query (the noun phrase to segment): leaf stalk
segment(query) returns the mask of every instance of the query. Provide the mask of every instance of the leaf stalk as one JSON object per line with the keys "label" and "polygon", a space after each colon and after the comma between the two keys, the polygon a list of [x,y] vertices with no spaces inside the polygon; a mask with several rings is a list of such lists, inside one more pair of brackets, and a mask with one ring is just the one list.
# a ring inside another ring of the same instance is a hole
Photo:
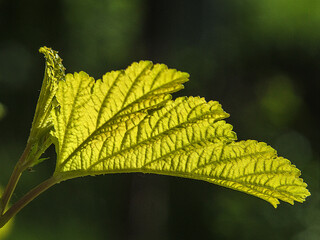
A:
{"label": "leaf stalk", "polygon": [[23,208],[29,203],[43,192],[52,186],[59,182],[59,178],[55,176],[53,176],[48,179],[37,186],[31,190],[26,194],[18,201],[7,210],[0,218],[0,229]]}
{"label": "leaf stalk", "polygon": [[7,207],[8,203],[9,202],[14,191],[21,176],[23,171],[27,169],[26,162],[30,153],[32,146],[33,145],[29,142],[28,142],[20,158],[15,166],[8,183],[4,191],[0,201],[0,215],[2,216],[4,212]]}

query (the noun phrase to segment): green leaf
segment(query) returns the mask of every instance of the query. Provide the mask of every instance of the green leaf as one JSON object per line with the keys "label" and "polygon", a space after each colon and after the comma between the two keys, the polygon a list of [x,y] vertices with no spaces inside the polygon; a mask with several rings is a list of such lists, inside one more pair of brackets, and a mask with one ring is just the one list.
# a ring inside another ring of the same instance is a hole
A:
{"label": "green leaf", "polygon": [[59,106],[52,110],[54,129],[51,133],[54,139],[58,156],[54,175],[62,181],[76,177],[109,173],[138,172],[169,175],[202,180],[248,193],[264,199],[276,207],[279,199],[293,204],[293,201],[303,202],[306,197],[310,195],[303,180],[299,177],[300,171],[286,159],[277,156],[276,151],[264,143],[260,143],[252,140],[236,142],[236,135],[232,130],[232,126],[226,123],[223,119],[229,116],[216,101],[206,102],[203,98],[195,97],[182,97],[172,101],[170,93],[182,89],[182,84],[188,80],[188,74],[169,69],[164,65],[156,64],[146,61],[132,64],[127,70],[109,72],[100,80],[95,80],[83,72],[66,75],[66,80],[58,82],[58,90],[56,96]]}
{"label": "green leaf", "polygon": [[56,105],[54,98],[58,87],[58,82],[64,80],[65,75],[64,71],[66,70],[62,64],[62,59],[59,57],[58,52],[46,47],[41,47],[38,51],[44,54],[46,61],[45,73],[43,82],[38,101],[36,108],[35,114],[31,129],[30,138],[38,139],[43,133],[47,133],[52,126],[52,122],[51,113],[52,107]]}
{"label": "green leaf", "polygon": [[59,57],[58,52],[46,47],[40,47],[39,52],[44,54],[46,60],[46,64],[44,78],[42,86],[36,108],[34,118],[32,124],[28,141],[28,145],[30,145],[30,151],[28,155],[24,164],[25,168],[36,165],[41,162],[39,158],[52,143],[52,139],[49,133],[53,126],[53,122],[51,113],[53,108],[57,106],[57,103],[55,99],[55,96],[58,89],[58,84],[60,81],[64,81],[65,75],[65,69],[62,63],[62,59]]}

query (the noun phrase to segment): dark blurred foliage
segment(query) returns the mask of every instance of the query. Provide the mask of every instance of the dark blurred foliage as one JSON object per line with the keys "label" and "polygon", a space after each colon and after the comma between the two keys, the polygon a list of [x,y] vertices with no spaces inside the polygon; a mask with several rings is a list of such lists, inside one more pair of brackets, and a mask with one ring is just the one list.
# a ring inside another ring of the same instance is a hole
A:
{"label": "dark blurred foliage", "polygon": [[[98,239],[154,239],[274,239],[313,240],[320,239],[320,202],[319,127],[320,19],[320,1],[253,0],[233,1],[201,0],[168,0],[158,1],[136,0],[69,0],[47,1],[0,0],[0,164],[0,183],[4,187],[14,165],[25,145],[42,81],[44,66],[43,57],[37,51],[43,44],[59,51],[68,72],[84,70],[96,78],[108,71],[127,67],[131,62],[146,59],[163,63],[191,74],[191,80],[179,95],[200,95],[209,100],[219,100],[231,116],[228,120],[233,126],[240,139],[255,139],[267,142],[277,149],[279,154],[291,160],[302,172],[312,194],[305,203],[293,206],[283,203],[276,210],[269,204],[252,196],[203,182],[163,176],[136,174],[111,175],[74,179],[55,186],[28,205],[15,219],[13,231],[8,239]],[[29,189],[53,173],[55,157],[54,149],[50,148],[46,155],[49,159],[24,175],[13,198],[17,200]]]}

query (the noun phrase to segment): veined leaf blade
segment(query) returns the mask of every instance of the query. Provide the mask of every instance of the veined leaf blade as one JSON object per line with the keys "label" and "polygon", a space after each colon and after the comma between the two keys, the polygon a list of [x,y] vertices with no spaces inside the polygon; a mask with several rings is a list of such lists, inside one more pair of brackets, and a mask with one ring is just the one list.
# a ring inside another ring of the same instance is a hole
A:
{"label": "veined leaf blade", "polygon": [[182,88],[181,84],[187,80],[187,74],[172,70],[163,65],[154,65],[150,62],[142,62],[132,64],[126,71],[117,71],[106,74],[102,80],[96,81],[83,72],[66,75],[66,82],[60,82],[57,97],[60,107],[55,109],[53,115],[55,130],[51,133],[55,139],[58,156],[55,174],[60,176],[62,180],[83,176],[112,173],[133,172],[153,173],[191,178],[206,181],[248,193],[266,200],[276,207],[279,199],[293,204],[293,200],[301,202],[310,194],[306,188],[306,184],[299,177],[300,171],[286,159],[277,156],[276,151],[266,144],[250,140],[246,141],[235,142],[236,138],[231,125],[226,123],[223,119],[229,116],[216,101],[207,102],[199,97],[179,98],[172,101],[170,93]]}
{"label": "veined leaf blade", "polygon": [[171,98],[170,93],[180,90],[183,86],[182,83],[187,81],[189,75],[169,68],[162,64],[153,65],[150,61],[142,61],[134,64],[125,70],[118,71],[114,71],[105,75],[102,80],[96,81],[83,72],[66,75],[66,80],[59,83],[59,88],[56,97],[61,107],[54,109],[53,111],[55,130],[52,134],[57,141],[56,142],[58,156],[57,163],[57,167],[61,164],[65,164],[81,146],[86,144],[91,138],[95,138],[99,132],[111,128],[118,126],[114,124],[127,119],[133,119],[147,115],[148,110],[157,108],[161,106]]}

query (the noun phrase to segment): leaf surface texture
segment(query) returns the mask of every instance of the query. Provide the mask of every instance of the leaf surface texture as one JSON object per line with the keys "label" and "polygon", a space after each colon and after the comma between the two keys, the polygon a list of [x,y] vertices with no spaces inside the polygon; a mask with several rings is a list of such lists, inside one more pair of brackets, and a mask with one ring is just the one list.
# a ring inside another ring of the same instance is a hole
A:
{"label": "leaf surface texture", "polygon": [[275,206],[279,203],[278,199],[291,203],[295,201],[301,202],[310,194],[306,188],[306,184],[299,177],[300,171],[286,159],[278,156],[275,150],[264,143],[251,140],[243,141],[236,141],[236,135],[232,130],[232,126],[223,120],[229,116],[216,101],[206,101],[202,98],[196,97],[182,97],[172,100],[170,94],[183,88],[182,84],[188,80],[189,74],[170,69],[162,64],[153,64],[147,60],[133,64],[125,70],[113,71],[103,76],[102,80],[95,80],[83,72],[72,74],[67,74],[64,81],[59,81],[56,95],[58,106],[54,108],[52,114],[54,129],[51,133],[53,137],[58,157],[54,174],[64,180],[82,176],[112,173],[133,172],[153,173],[183,177],[207,181],[260,197]]}
{"label": "leaf surface texture", "polygon": [[39,52],[44,54],[46,62],[44,78],[38,101],[36,108],[34,119],[32,124],[31,135],[30,133],[31,138],[36,138],[44,132],[52,126],[51,110],[55,103],[54,99],[58,88],[58,82],[64,80],[65,74],[65,69],[62,63],[62,59],[59,57],[58,52],[46,47],[40,47]]}

